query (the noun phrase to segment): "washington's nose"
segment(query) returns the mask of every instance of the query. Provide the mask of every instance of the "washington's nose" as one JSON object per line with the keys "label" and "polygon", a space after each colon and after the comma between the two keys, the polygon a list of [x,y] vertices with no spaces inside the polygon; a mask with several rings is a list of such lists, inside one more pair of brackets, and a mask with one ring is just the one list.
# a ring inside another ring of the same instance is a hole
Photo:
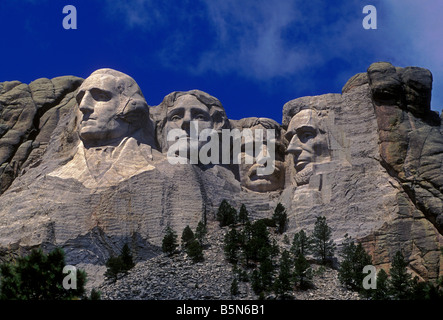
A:
{"label": "washington's nose", "polygon": [[86,92],[83,97],[79,105],[79,109],[83,114],[92,113],[93,111],[92,102],[92,98],[89,92]]}

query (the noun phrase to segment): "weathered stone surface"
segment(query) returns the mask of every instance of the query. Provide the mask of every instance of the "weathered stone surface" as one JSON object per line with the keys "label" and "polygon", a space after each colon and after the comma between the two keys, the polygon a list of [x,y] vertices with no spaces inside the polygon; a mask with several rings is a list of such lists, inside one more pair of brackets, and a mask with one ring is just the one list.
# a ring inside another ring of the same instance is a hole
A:
{"label": "weathered stone surface", "polygon": [[[225,198],[238,209],[244,203],[253,219],[270,217],[278,202],[284,203],[289,216],[288,236],[301,229],[311,232],[317,216],[324,215],[333,231],[333,238],[339,246],[346,233],[362,242],[371,255],[376,266],[388,269],[394,252],[401,250],[409,262],[410,271],[425,279],[434,279],[443,274],[443,261],[440,251],[443,241],[443,137],[440,117],[429,109],[433,75],[427,70],[413,67],[397,68],[387,63],[375,63],[364,73],[357,74],[346,83],[341,93],[297,98],[284,104],[281,125],[270,119],[252,118],[228,120],[220,100],[198,90],[170,93],[159,106],[149,107],[134,79],[110,69],[94,72],[88,81],[73,77],[37,80],[28,85],[15,81],[0,83],[0,260],[40,246],[48,250],[58,245],[65,249],[69,263],[85,267],[97,285],[101,282],[105,260],[118,253],[124,244],[129,243],[136,260],[141,263],[159,255],[165,228],[170,225],[179,235],[187,224],[194,229],[201,219],[214,220],[219,203]],[[277,157],[281,164],[278,177],[267,177],[262,181],[250,175],[250,169],[235,165],[172,164],[168,162],[166,134],[174,125],[187,131],[189,121],[200,118],[202,128],[223,129],[277,129]],[[103,127],[93,126],[105,118],[111,122]]]}
{"label": "weathered stone surface", "polygon": [[0,171],[0,194],[6,190],[23,167],[29,155],[33,154],[32,159],[40,158],[61,116],[65,113],[70,111],[75,103],[73,93],[84,79],[72,76],[65,76],[52,79],[41,78],[34,81],[28,85],[15,81],[2,83],[0,91],[0,163],[5,169]]}

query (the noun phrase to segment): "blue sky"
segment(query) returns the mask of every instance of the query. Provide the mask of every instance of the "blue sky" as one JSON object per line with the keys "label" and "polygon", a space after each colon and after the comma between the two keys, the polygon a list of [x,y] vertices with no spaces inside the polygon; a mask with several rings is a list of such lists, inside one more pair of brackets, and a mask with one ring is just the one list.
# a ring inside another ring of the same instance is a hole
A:
{"label": "blue sky", "polygon": [[[0,58],[0,81],[18,80],[27,83],[42,77],[50,78],[65,75],[74,75],[85,78],[96,69],[104,67],[113,68],[131,75],[141,87],[148,104],[157,106],[168,93],[178,90],[200,89],[220,99],[230,119],[238,119],[251,116],[270,117],[281,123],[283,103],[301,96],[340,92],[346,81],[356,73],[364,72],[373,61],[388,61],[398,67],[418,66],[430,69],[434,76],[432,109],[441,112],[443,105],[443,25],[442,21],[443,1],[437,0],[330,1],[272,0],[188,0],[172,1],[136,0],[132,1],[116,0],[0,0],[0,27],[2,31]],[[377,8],[377,30],[366,30],[362,27],[363,7],[370,4]],[[77,30],[65,30],[62,25],[64,15],[61,11],[65,5],[74,5],[77,10]]]}

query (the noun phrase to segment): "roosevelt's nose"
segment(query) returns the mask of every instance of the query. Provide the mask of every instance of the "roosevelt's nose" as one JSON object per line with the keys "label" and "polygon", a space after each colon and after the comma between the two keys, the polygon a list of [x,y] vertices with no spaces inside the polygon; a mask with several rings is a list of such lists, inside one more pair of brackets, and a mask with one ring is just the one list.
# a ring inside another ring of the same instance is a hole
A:
{"label": "roosevelt's nose", "polygon": [[94,111],[93,106],[92,99],[93,101],[91,94],[88,92],[86,92],[82,98],[82,99],[79,105],[79,110],[84,114],[92,113]]}

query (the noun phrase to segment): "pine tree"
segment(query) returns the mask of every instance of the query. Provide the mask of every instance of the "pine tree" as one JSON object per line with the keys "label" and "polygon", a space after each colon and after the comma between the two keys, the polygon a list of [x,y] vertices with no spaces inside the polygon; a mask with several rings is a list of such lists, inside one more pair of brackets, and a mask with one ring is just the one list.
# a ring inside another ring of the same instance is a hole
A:
{"label": "pine tree", "polygon": [[135,263],[133,261],[133,257],[131,253],[131,251],[127,243],[126,242],[122,249],[121,256],[124,271],[127,271],[134,267]]}
{"label": "pine tree", "polygon": [[238,221],[243,225],[249,221],[249,214],[247,210],[245,205],[243,203],[240,208],[240,210],[238,216]]}
{"label": "pine tree", "polygon": [[279,255],[280,251],[280,249],[276,239],[273,239],[270,248],[270,254],[271,258],[275,258]]}
{"label": "pine tree", "polygon": [[407,263],[401,251],[397,251],[393,258],[390,270],[390,282],[389,290],[392,297],[396,300],[404,300],[410,298],[411,292],[411,286],[412,282],[411,275],[407,271]]}
{"label": "pine tree", "polygon": [[63,286],[63,280],[66,275],[62,272],[65,266],[65,256],[64,252],[61,248],[57,248],[46,255],[41,249],[31,251],[29,255],[17,258],[15,262],[11,263],[5,263],[0,266],[1,277],[0,290],[0,300],[62,300],[80,298],[86,298],[84,287],[87,281],[86,274],[83,270],[77,270],[76,275],[76,281],[77,289],[65,289]]}
{"label": "pine tree", "polygon": [[262,285],[262,283],[259,271],[256,269],[255,268],[252,272],[251,277],[251,286],[254,292],[254,293],[258,295],[262,293],[264,289]]}
{"label": "pine tree", "polygon": [[289,252],[286,250],[284,250],[281,255],[281,257],[279,265],[279,269],[278,278],[275,283],[275,289],[274,289],[276,294],[283,295],[292,288],[292,282],[291,284],[292,274],[291,270],[292,268],[292,263]]}
{"label": "pine tree", "polygon": [[269,248],[262,248],[260,255],[260,261],[258,269],[254,269],[251,276],[251,285],[254,291],[257,295],[261,294],[268,290],[272,289],[273,285],[274,273],[275,267],[273,263],[269,252]]}
{"label": "pine tree", "polygon": [[326,217],[322,216],[318,217],[315,223],[314,230],[312,237],[312,250],[315,257],[319,258],[321,263],[324,265],[328,263],[333,258],[335,249],[335,243],[331,240],[331,236],[332,232],[330,227],[328,226],[326,221]]}
{"label": "pine tree", "polygon": [[312,277],[312,270],[309,263],[308,262],[303,254],[299,254],[295,260],[294,263],[294,281],[297,285],[298,283],[299,288],[304,289],[308,288],[311,283]]}
{"label": "pine tree", "polygon": [[260,263],[259,270],[263,290],[267,290],[271,288],[273,282],[274,272],[274,265],[269,254],[264,254]]}
{"label": "pine tree", "polygon": [[361,243],[355,245],[354,241],[346,233],[345,237],[345,241],[343,243],[343,249],[341,255],[343,259],[340,265],[338,276],[340,281],[343,285],[347,286],[354,290],[362,292],[363,290],[363,280],[365,276],[363,272],[363,268],[367,265],[371,265],[372,263],[371,258],[365,251]]}
{"label": "pine tree", "polygon": [[286,210],[284,206],[280,203],[279,202],[274,210],[274,212],[272,218],[274,221],[277,227],[277,232],[281,234],[285,231],[287,224],[288,220]]}
{"label": "pine tree", "polygon": [[296,258],[301,254],[305,256],[308,255],[311,251],[311,241],[310,237],[306,235],[305,231],[303,229],[299,231],[300,232],[294,234],[293,240],[291,248],[291,251],[294,257],[295,258]]}
{"label": "pine tree", "polygon": [[200,221],[197,226],[195,233],[195,238],[199,241],[200,245],[203,245],[205,237],[207,233],[207,229],[205,224],[201,221]]}
{"label": "pine tree", "polygon": [[246,245],[246,249],[249,255],[250,259],[256,261],[260,262],[265,256],[271,252],[271,243],[268,230],[265,224],[262,220],[256,220],[251,226],[251,237]]}
{"label": "pine tree", "polygon": [[250,242],[252,238],[252,224],[248,221],[247,221],[243,228],[243,229],[240,235],[240,246],[242,250],[242,256],[244,260],[245,265],[247,266],[249,265],[249,261],[252,257],[252,249],[250,243]]}
{"label": "pine tree", "polygon": [[234,208],[224,199],[221,203],[219,207],[216,216],[216,220],[220,222],[219,223],[220,227],[229,226],[235,224],[237,221],[237,212],[235,208]]}
{"label": "pine tree", "polygon": [[224,239],[224,249],[225,255],[228,261],[235,264],[238,262],[240,245],[239,247],[239,244],[240,238],[238,233],[236,229],[234,228],[227,232]]}
{"label": "pine tree", "polygon": [[186,247],[186,251],[187,255],[191,258],[194,263],[203,261],[204,259],[203,251],[202,247],[199,242],[195,239],[192,239]]}
{"label": "pine tree", "polygon": [[375,290],[371,290],[372,294],[372,299],[377,300],[385,300],[389,298],[389,278],[387,273],[382,269],[377,273],[376,282],[376,288]]}
{"label": "pine tree", "polygon": [[238,295],[239,291],[238,285],[238,281],[236,277],[235,276],[232,282],[231,281],[231,285],[230,292],[232,296],[234,296]]}
{"label": "pine tree", "polygon": [[93,288],[90,295],[89,300],[100,300],[101,298],[101,292],[97,290],[94,288]]}
{"label": "pine tree", "polygon": [[105,273],[105,276],[111,279],[116,280],[119,273],[125,273],[129,270],[134,266],[133,258],[129,247],[127,243],[123,246],[120,256],[112,256],[106,261],[106,265],[107,269]]}
{"label": "pine tree", "polygon": [[118,274],[122,272],[123,267],[123,263],[120,257],[116,256],[112,256],[106,261],[106,265],[107,269],[104,275],[108,278],[114,281],[117,280]]}
{"label": "pine tree", "polygon": [[175,232],[168,226],[166,230],[165,235],[162,241],[162,251],[168,254],[168,255],[172,255],[175,252],[178,245],[177,242],[177,236]]}
{"label": "pine tree", "polygon": [[185,250],[189,243],[194,240],[194,234],[188,224],[183,230],[181,238],[181,242],[182,248],[183,249]]}

